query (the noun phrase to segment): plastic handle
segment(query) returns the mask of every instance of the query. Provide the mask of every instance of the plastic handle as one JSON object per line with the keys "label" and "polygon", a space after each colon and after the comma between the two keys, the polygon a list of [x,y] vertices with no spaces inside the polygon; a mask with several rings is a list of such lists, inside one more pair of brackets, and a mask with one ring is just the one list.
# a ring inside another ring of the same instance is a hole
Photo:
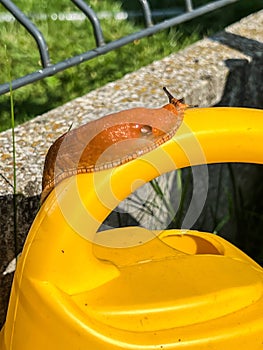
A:
{"label": "plastic handle", "polygon": [[[262,142],[263,132],[263,110],[231,108],[208,108],[206,109],[190,109],[186,113],[184,122],[173,139],[153,151],[122,166],[112,169],[87,175],[80,175],[65,182],[56,189],[58,196],[58,201],[65,216],[70,219],[72,227],[84,237],[92,240],[94,232],[111,211],[125,198],[144,183],[164,173],[172,170],[195,165],[222,162],[240,162],[263,163],[263,146]],[[72,214],[72,203],[79,203],[78,211],[79,215],[73,219]],[[87,237],[86,226],[88,222],[90,229],[91,236]],[[67,189],[68,197],[63,188]],[[81,227],[84,222],[85,228]]]}
{"label": "plastic handle", "polygon": [[90,279],[90,269],[83,269],[83,265],[91,264],[94,268],[105,271],[105,277],[117,273],[113,266],[108,266],[94,257],[92,247],[98,228],[111,211],[127,196],[143,184],[160,175],[171,170],[199,164],[222,162],[240,162],[263,163],[263,110],[233,108],[202,108],[186,110],[184,122],[172,140],[143,156],[116,168],[90,174],[82,174],[66,179],[55,188],[44,203],[32,227],[23,252],[23,267],[28,257],[33,263],[27,266],[30,270],[30,276],[36,276],[41,279],[50,279],[70,293],[76,292],[80,289],[94,287],[97,278]]}

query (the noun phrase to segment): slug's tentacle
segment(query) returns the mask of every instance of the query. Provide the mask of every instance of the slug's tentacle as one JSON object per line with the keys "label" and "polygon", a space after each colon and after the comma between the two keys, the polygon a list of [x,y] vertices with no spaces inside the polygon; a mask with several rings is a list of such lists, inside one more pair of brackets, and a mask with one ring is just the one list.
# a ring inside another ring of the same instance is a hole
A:
{"label": "slug's tentacle", "polygon": [[166,87],[163,87],[164,92],[165,92],[168,97],[169,101],[169,103],[173,103],[174,97],[168,90]]}
{"label": "slug's tentacle", "polygon": [[184,98],[177,99],[170,93],[166,87],[163,87],[164,92],[165,92],[168,97],[169,101],[169,104],[164,106],[163,108],[165,108],[171,111],[172,111],[175,109],[179,111],[180,110],[184,110],[190,106],[186,104],[185,103]]}
{"label": "slug's tentacle", "polygon": [[173,137],[183,120],[184,111],[188,106],[180,100],[175,99],[165,87],[164,89],[169,99],[170,103],[160,108],[155,109],[145,108],[135,108],[111,114],[69,131],[56,140],[50,148],[46,157],[45,162],[42,183],[42,191],[41,202],[43,202],[49,193],[59,182],[68,177],[81,173],[100,171],[118,166],[134,159],[156,148]]}

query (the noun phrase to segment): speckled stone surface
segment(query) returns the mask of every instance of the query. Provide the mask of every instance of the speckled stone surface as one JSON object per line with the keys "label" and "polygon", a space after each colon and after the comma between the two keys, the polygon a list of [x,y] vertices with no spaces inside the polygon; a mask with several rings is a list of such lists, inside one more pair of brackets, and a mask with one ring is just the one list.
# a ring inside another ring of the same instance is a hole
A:
{"label": "speckled stone surface", "polygon": [[[110,113],[125,109],[139,106],[150,107],[158,107],[167,103],[167,99],[162,90],[162,86],[167,86],[176,97],[185,97],[187,103],[202,106],[220,105],[237,106],[263,107],[263,11],[260,11],[227,28],[222,32],[212,38],[206,38],[180,52],[164,58],[125,76],[121,79],[89,93],[20,126],[15,129],[16,145],[18,225],[17,246],[19,251],[38,208],[38,202],[41,191],[41,182],[44,160],[47,150],[53,142],[73,124],[74,128],[89,121]],[[2,275],[5,268],[14,257],[14,231],[12,207],[12,186],[13,178],[11,130],[0,133],[1,152],[0,157],[0,217],[1,223],[0,242],[1,246],[0,255],[0,325],[4,318],[11,280],[10,274]]]}
{"label": "speckled stone surface", "polygon": [[[51,143],[71,126],[76,127],[88,121],[119,110],[140,106],[158,107],[166,103],[166,97],[163,93],[162,86],[166,86],[178,97],[184,96],[188,103],[203,106],[212,105],[219,102],[222,98],[231,63],[240,66],[250,63],[255,56],[263,55],[263,11],[244,19],[240,22],[227,28],[225,33],[221,33],[213,38],[207,38],[189,47],[178,54],[174,54],[128,75],[121,79],[111,83],[82,97],[76,99],[37,118],[16,128],[17,180],[17,191],[26,195],[39,194],[41,190],[41,181],[44,158]],[[12,182],[12,151],[11,132],[7,131],[0,134],[1,153],[0,160],[1,173],[8,181]],[[12,187],[0,176],[0,195],[12,194]]]}

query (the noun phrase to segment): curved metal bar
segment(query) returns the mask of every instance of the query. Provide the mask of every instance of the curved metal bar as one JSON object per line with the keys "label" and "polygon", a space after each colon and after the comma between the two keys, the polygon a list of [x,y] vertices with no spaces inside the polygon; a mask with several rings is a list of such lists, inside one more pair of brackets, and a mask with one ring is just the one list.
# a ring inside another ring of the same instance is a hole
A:
{"label": "curved metal bar", "polygon": [[71,0],[88,18],[92,24],[95,38],[97,47],[104,45],[105,43],[102,31],[99,20],[97,16],[90,6],[82,0]]}
{"label": "curved metal bar", "polygon": [[[239,1],[240,0],[218,0],[190,11],[172,18],[151,26],[142,30],[108,43],[86,52],[45,68],[42,70],[37,71],[25,76],[19,78],[11,82],[13,91],[21,87],[40,80],[47,77],[52,76],[59,72],[89,60],[130,43],[134,41],[153,34],[157,32],[179,24],[197,17],[232,3]],[[4,84],[0,85],[0,95],[10,91],[10,86],[9,82]]]}
{"label": "curved metal bar", "polygon": [[185,0],[186,8],[187,11],[189,12],[193,10],[192,0]]}
{"label": "curved metal bar", "polygon": [[151,10],[149,4],[147,0],[139,0],[139,2],[140,2],[143,9],[143,11],[146,27],[149,27],[153,25],[152,17],[151,12]]}
{"label": "curved metal bar", "polygon": [[45,68],[49,66],[50,64],[50,59],[48,51],[48,47],[45,40],[43,35],[42,34],[38,29],[29,19],[12,1],[8,0],[2,0],[0,1],[7,10],[10,11],[20,24],[23,25],[30,34],[35,40],[37,44],[39,51],[41,59],[42,67]]}

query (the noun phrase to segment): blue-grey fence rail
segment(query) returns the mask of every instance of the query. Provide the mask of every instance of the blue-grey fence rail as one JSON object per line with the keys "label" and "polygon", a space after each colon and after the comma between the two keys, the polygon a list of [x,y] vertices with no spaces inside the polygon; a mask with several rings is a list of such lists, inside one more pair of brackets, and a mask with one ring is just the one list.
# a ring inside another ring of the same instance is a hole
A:
{"label": "blue-grey fence rail", "polygon": [[14,90],[42,79],[48,77],[52,76],[61,71],[89,60],[132,42],[160,31],[187,21],[215,10],[240,0],[220,0],[212,1],[200,7],[194,7],[192,0],[185,0],[185,12],[182,13],[158,23],[154,24],[152,18],[152,12],[148,0],[136,0],[140,3],[145,24],[145,28],[141,30],[111,42],[105,43],[101,26],[97,15],[87,3],[83,0],[71,0],[88,19],[91,22],[96,43],[96,47],[93,49],[59,62],[55,64],[51,64],[51,62],[48,51],[48,46],[43,35],[31,20],[10,0],[0,0],[0,2],[30,34],[36,41],[39,53],[41,59],[42,69],[33,72],[25,76],[19,77],[11,82],[7,82],[0,85],[0,95],[10,91],[10,89]]}

